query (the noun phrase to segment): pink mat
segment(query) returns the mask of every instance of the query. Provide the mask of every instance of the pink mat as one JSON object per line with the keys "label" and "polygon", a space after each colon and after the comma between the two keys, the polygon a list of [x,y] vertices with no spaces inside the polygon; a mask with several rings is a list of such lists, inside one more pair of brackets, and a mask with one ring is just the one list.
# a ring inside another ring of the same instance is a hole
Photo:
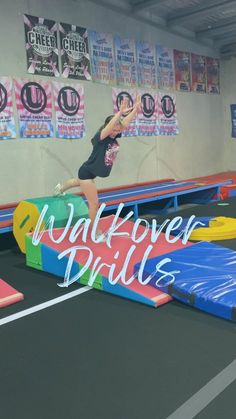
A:
{"label": "pink mat", "polygon": [[25,298],[23,294],[19,292],[7,283],[4,280],[0,279],[0,307],[4,307],[17,302]]}

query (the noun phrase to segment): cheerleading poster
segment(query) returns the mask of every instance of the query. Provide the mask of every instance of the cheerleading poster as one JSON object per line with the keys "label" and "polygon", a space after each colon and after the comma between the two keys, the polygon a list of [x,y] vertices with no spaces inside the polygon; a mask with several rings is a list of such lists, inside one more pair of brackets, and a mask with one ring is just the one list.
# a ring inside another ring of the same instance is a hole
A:
{"label": "cheerleading poster", "polygon": [[116,71],[117,85],[124,85],[131,88],[137,86],[137,77],[136,60],[135,41],[132,39],[123,39],[117,35],[114,39],[115,51]]}
{"label": "cheerleading poster", "polygon": [[156,88],[156,67],[155,50],[154,46],[146,42],[138,41],[136,45],[137,51],[137,62],[138,80],[138,84],[141,88],[154,89]]}
{"label": "cheerleading poster", "polygon": [[112,34],[108,33],[89,31],[89,42],[90,52],[92,71],[92,77],[93,81],[102,83],[110,85],[114,85],[116,82],[115,67],[115,63],[113,47],[113,38]]}
{"label": "cheerleading poster", "polygon": [[153,92],[144,90],[146,91],[138,91],[137,94],[141,96],[141,107],[137,115],[137,119],[138,133],[139,136],[157,136],[159,131],[158,127],[158,123],[157,94]]}
{"label": "cheerleading poster", "polygon": [[206,91],[206,57],[205,57],[201,55],[191,53],[191,90],[195,92],[205,93]]}
{"label": "cheerleading poster", "polygon": [[176,96],[168,93],[169,94],[161,93],[160,92],[157,94],[158,100],[158,109],[159,131],[159,135],[168,136],[174,136],[178,134],[179,134],[179,130],[177,118],[176,105]]}
{"label": "cheerleading poster", "polygon": [[61,63],[62,77],[67,78],[77,79],[84,80],[92,80],[91,71],[89,51],[88,42],[88,32],[86,28],[80,27],[73,25],[62,23],[59,24],[60,44],[60,55]]}
{"label": "cheerleading poster", "polygon": [[53,87],[54,103],[56,118],[56,137],[63,139],[79,139],[84,137],[85,133],[84,108],[84,87],[77,83],[72,86],[57,82],[53,82]]}
{"label": "cheerleading poster", "polygon": [[[134,105],[136,98],[136,92],[133,90],[123,90],[115,88],[113,88],[112,91],[113,108],[113,112],[116,113],[119,111],[120,107],[122,101],[126,98],[128,99],[128,107],[132,107]],[[138,134],[137,118],[134,118],[124,131],[122,132],[122,136],[124,137],[128,137],[137,136]]]}
{"label": "cheerleading poster", "polygon": [[210,57],[206,57],[207,80],[207,91],[208,93],[219,94],[220,92],[220,70],[219,59]]}
{"label": "cheerleading poster", "polygon": [[15,122],[13,114],[12,90],[12,80],[7,77],[1,77],[0,80],[0,140],[16,138],[16,131]]}
{"label": "cheerleading poster", "polygon": [[52,109],[51,86],[49,82],[43,81],[31,81],[23,79],[16,79],[14,84],[15,88],[16,103],[17,107],[19,121],[20,133],[20,138],[42,138],[53,137]]}
{"label": "cheerleading poster", "polygon": [[156,55],[157,77],[157,84],[159,89],[162,90],[174,90],[175,86],[174,60],[173,54],[173,50],[169,48],[163,47],[157,44],[156,49]]}
{"label": "cheerleading poster", "polygon": [[175,78],[176,90],[179,91],[189,92],[190,90],[191,85],[190,80],[190,53],[176,50],[174,50],[174,56],[175,74]]}
{"label": "cheerleading poster", "polygon": [[59,77],[58,51],[57,40],[57,23],[51,20],[28,15],[24,15],[25,41],[26,45],[27,65],[27,70],[30,74]]}
{"label": "cheerleading poster", "polygon": [[236,106],[235,104],[231,104],[230,106],[231,114],[231,126],[232,124],[231,136],[232,138],[236,138]]}

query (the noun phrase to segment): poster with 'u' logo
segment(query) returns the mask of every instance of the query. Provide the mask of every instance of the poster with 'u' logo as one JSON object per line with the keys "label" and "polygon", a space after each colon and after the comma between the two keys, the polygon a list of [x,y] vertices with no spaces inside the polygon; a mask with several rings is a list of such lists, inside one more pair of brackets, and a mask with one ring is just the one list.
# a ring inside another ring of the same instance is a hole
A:
{"label": "poster with 'u' logo", "polygon": [[[128,102],[128,107],[132,108],[135,102],[136,98],[136,91],[131,89],[125,89],[113,88],[112,91],[113,111],[115,115],[120,109],[121,103],[125,98]],[[133,117],[133,119],[130,123],[122,132],[122,136],[125,137],[134,137],[138,135],[137,119]],[[123,117],[128,116],[123,114]]]}
{"label": "poster with 'u' logo", "polygon": [[7,77],[1,77],[0,80],[0,140],[16,138],[16,133],[15,122],[13,114],[12,90],[12,80]]}
{"label": "poster with 'u' logo", "polygon": [[166,136],[174,136],[179,134],[179,129],[177,117],[176,106],[176,96],[172,94],[157,92],[158,111],[159,131],[159,135]]}
{"label": "poster with 'u' logo", "polygon": [[[176,96],[169,93],[156,92],[153,90],[124,90],[112,88],[113,112],[116,113],[120,110],[120,105],[124,99],[128,99],[128,106],[132,108],[135,102],[137,96],[141,96],[141,106],[138,112],[126,129],[122,131],[122,136],[126,137],[147,136],[174,136],[179,134],[179,129],[176,110]],[[127,115],[123,115],[124,118]]]}
{"label": "poster with 'u' logo", "polygon": [[141,96],[141,106],[137,116],[138,135],[143,136],[157,136],[159,131],[157,101],[157,94],[154,92],[144,90],[146,91],[138,91],[137,94]]}
{"label": "poster with 'u' logo", "polygon": [[52,111],[51,86],[48,82],[40,80],[41,81],[32,81],[24,79],[16,79],[14,82],[15,86],[16,104],[18,113],[20,133],[20,138],[45,138],[53,136]]}
{"label": "poster with 'u' logo", "polygon": [[84,88],[79,84],[73,84],[73,86],[62,83],[57,82],[53,82],[53,87],[54,101],[56,120],[56,137],[63,139],[79,139],[84,137],[85,133],[84,106]]}

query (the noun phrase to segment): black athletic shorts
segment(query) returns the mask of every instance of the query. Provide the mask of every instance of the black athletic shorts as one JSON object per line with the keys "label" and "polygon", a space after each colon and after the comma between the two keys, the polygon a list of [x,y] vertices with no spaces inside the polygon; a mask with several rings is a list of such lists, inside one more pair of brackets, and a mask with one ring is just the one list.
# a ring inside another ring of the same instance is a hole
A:
{"label": "black athletic shorts", "polygon": [[87,168],[85,164],[83,164],[80,168],[78,172],[78,175],[79,179],[84,180],[88,180],[96,178],[96,176],[90,172],[88,168]]}

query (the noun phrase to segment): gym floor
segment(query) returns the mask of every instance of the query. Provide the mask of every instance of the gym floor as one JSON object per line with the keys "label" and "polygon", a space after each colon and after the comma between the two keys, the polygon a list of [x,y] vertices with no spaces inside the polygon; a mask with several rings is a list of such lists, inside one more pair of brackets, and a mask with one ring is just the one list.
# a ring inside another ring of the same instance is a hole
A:
{"label": "gym floor", "polygon": [[[210,315],[174,301],[156,309],[92,289],[73,284],[67,290],[57,287],[58,277],[26,267],[24,255],[19,252],[10,233],[2,238],[0,255],[1,277],[25,295],[25,299],[18,303],[1,309],[0,331],[1,341],[0,351],[1,357],[1,417],[5,419],[136,419],[181,419],[189,419],[195,417],[199,419],[235,419],[236,403],[235,399],[236,383],[235,378],[229,379],[229,385],[225,384],[230,373],[235,374],[236,324]],[[230,198],[223,207],[216,203],[188,208],[167,216],[158,216],[158,221],[178,215],[185,217],[192,215],[201,216],[235,216],[236,198]],[[236,239],[216,243],[236,250]],[[69,299],[58,302],[57,298],[66,295]],[[78,291],[78,295],[73,296],[73,291]]]}

